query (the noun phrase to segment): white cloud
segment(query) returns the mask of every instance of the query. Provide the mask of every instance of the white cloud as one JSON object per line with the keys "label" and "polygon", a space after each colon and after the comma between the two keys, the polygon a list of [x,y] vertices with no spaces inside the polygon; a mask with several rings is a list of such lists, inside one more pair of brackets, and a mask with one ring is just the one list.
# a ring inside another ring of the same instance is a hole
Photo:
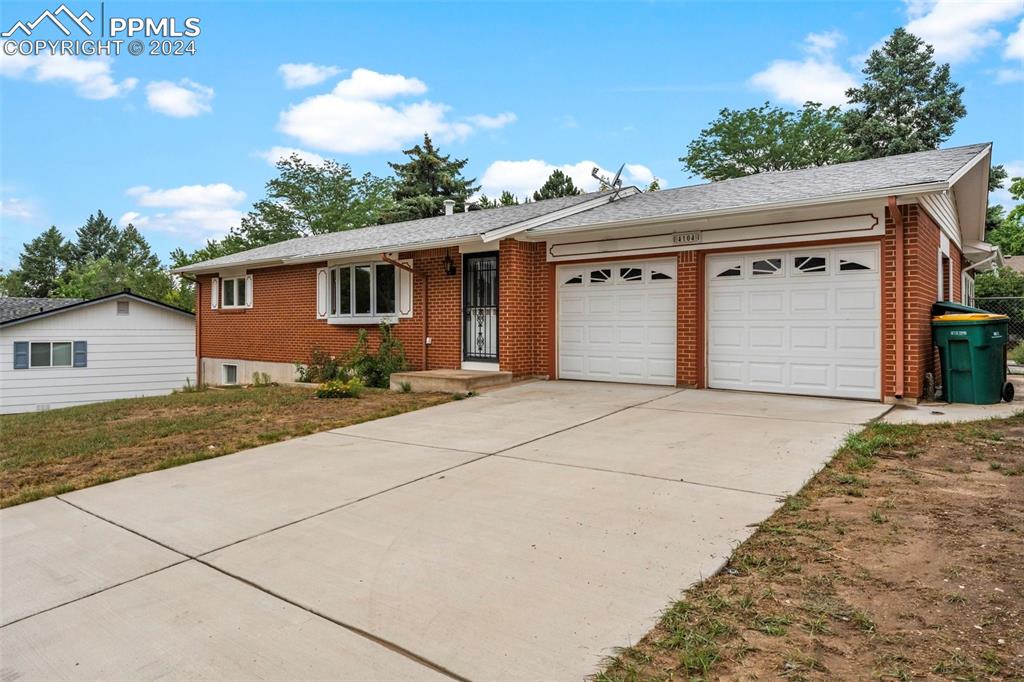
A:
{"label": "white cloud", "polygon": [[821,33],[810,33],[805,38],[805,49],[808,53],[826,57],[830,56],[835,49],[845,40],[845,36],[841,32],[834,30]]}
{"label": "white cloud", "polygon": [[356,68],[350,77],[338,83],[333,90],[334,94],[342,98],[362,100],[377,100],[390,99],[400,95],[411,96],[424,94],[427,90],[427,86],[417,78],[408,78],[399,74],[383,74],[363,68]]}
{"label": "white cloud", "polygon": [[823,33],[811,33],[805,38],[803,49],[807,56],[802,60],[775,60],[764,70],[755,74],[750,80],[752,87],[770,92],[773,98],[790,104],[801,105],[808,101],[819,102],[826,106],[841,105],[846,102],[846,90],[858,84],[853,76],[837,64],[834,58],[834,50],[845,38],[837,30]]}
{"label": "white cloud", "polygon": [[1006,84],[1020,82],[1024,81],[1024,69],[998,69],[996,72],[996,84]]}
{"label": "white cloud", "polygon": [[1009,59],[1017,59],[1024,60],[1024,20],[1021,20],[1016,31],[1007,37],[1006,43],[1006,47],[1004,51],[1004,58]]}
{"label": "white cloud", "polygon": [[88,99],[102,100],[120,96],[134,89],[138,83],[137,78],[127,78],[117,82],[112,75],[112,63],[109,57],[80,58],[68,55],[42,55],[38,56],[8,55],[0,51],[0,75],[15,78],[26,78],[39,82],[53,82],[73,85],[77,94]]}
{"label": "white cloud", "polygon": [[[554,165],[542,160],[530,159],[517,161],[505,160],[492,162],[481,176],[481,193],[490,196],[497,196],[506,189],[521,198],[529,196],[543,184],[554,170],[560,170],[571,178],[576,186],[587,192],[599,190],[599,182],[591,176],[591,172],[594,167],[598,167],[600,173],[610,178],[614,175],[614,170],[610,171],[587,159],[574,164]],[[648,167],[638,164],[626,164],[622,177],[624,186],[636,185],[644,189],[656,177]]]}
{"label": "white cloud", "polygon": [[1012,18],[1024,12],[1024,4],[1013,0],[1008,1],[968,2],[961,0],[906,0],[909,21],[905,28],[934,47],[937,60],[955,63],[969,59],[985,48],[1001,41],[1001,33],[992,25]]}
{"label": "white cloud", "polygon": [[175,188],[155,189],[145,186],[131,187],[125,194],[134,198],[139,207],[146,209],[167,209],[153,212],[132,210],[125,212],[120,219],[119,224],[131,223],[141,230],[174,234],[198,243],[207,239],[221,237],[233,226],[237,225],[243,214],[237,207],[246,197],[245,193],[225,183],[216,183],[207,185],[188,185]]}
{"label": "white cloud", "polygon": [[280,65],[278,69],[284,81],[285,87],[291,89],[306,87],[318,84],[331,77],[340,74],[343,70],[335,66],[321,65],[310,63],[299,64],[290,63]]}
{"label": "white cloud", "polygon": [[5,199],[0,199],[0,216],[2,216],[17,221],[31,221],[36,217],[37,211],[34,203],[14,197],[9,197]]}
{"label": "white cloud", "polygon": [[500,128],[517,121],[517,117],[514,113],[508,112],[504,112],[495,116],[481,115],[468,116],[467,120],[478,128],[485,129],[495,129]]}
{"label": "white cloud", "polygon": [[319,154],[298,148],[282,146],[275,146],[266,151],[258,153],[257,156],[266,160],[271,165],[275,165],[279,160],[288,158],[293,155],[296,155],[306,162],[313,165],[320,165],[324,163],[325,158]]}
{"label": "white cloud", "polygon": [[491,116],[473,116],[460,120],[450,119],[450,106],[428,100],[385,104],[381,100],[421,95],[428,89],[422,81],[397,74],[381,74],[365,69],[356,69],[349,78],[342,81],[329,93],[310,97],[294,105],[280,115],[279,128],[306,146],[341,153],[365,153],[397,150],[426,132],[444,142],[463,140],[479,128],[495,129],[513,122],[516,116],[509,112]]}
{"label": "white cloud", "polygon": [[146,88],[147,102],[150,108],[166,115],[178,118],[194,117],[212,110],[210,103],[214,95],[214,89],[185,78],[176,83],[168,81],[157,81],[149,83]]}
{"label": "white cloud", "polygon": [[1008,177],[1004,180],[1003,187],[998,189],[990,194],[990,203],[1002,205],[1007,209],[1014,207],[1019,203],[1010,196],[1009,187],[1014,177],[1024,177],[1024,160],[1014,160],[1002,163],[1007,173]]}

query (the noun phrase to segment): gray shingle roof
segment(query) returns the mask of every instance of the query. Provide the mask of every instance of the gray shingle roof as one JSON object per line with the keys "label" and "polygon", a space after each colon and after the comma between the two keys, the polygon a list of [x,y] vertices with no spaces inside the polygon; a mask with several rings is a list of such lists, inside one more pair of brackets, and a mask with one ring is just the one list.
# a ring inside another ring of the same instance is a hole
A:
{"label": "gray shingle roof", "polygon": [[382,252],[408,250],[422,244],[479,235],[489,231],[522,222],[597,198],[600,192],[533,202],[514,206],[501,207],[389,224],[289,240],[202,262],[182,269],[184,271],[198,271],[269,260],[313,258],[324,255],[378,249]]}
{"label": "gray shingle roof", "polygon": [[990,145],[986,144],[971,145],[798,170],[765,173],[734,179],[635,195],[550,222],[530,230],[530,234],[542,234],[549,230],[594,226],[605,223],[664,218],[722,210],[737,210],[788,202],[822,200],[828,197],[947,181],[954,174]]}
{"label": "gray shingle roof", "polygon": [[0,297],[0,322],[5,322],[78,303],[84,299],[70,298],[42,298],[20,297]]}

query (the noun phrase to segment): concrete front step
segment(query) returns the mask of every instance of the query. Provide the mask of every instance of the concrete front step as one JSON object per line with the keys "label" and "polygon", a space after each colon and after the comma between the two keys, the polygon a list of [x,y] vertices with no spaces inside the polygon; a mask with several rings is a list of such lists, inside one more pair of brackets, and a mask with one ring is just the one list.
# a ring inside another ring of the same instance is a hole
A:
{"label": "concrete front step", "polygon": [[439,370],[418,371],[394,373],[390,377],[390,389],[397,391],[403,390],[403,384],[407,382],[412,392],[431,392],[466,393],[490,387],[513,383],[513,373],[505,371],[450,370],[441,369]]}

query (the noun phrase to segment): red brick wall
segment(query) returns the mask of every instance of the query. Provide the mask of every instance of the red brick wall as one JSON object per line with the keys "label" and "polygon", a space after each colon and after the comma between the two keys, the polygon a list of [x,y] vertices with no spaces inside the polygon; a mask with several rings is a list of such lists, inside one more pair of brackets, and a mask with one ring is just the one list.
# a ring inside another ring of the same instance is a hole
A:
{"label": "red brick wall", "polygon": [[[197,304],[198,351],[201,357],[258,360],[276,362],[306,362],[315,346],[339,356],[354,346],[360,326],[330,325],[324,320],[316,320],[316,270],[325,262],[250,270],[253,277],[253,308],[240,310],[210,309],[210,276],[200,276],[201,290]],[[456,248],[402,253],[401,258],[412,258],[417,272],[426,273],[429,281],[429,327],[426,331],[433,339],[428,351],[428,368],[458,367],[461,360],[461,264]],[[416,275],[414,279],[413,317],[400,319],[394,332],[402,342],[412,368],[424,369],[424,279]],[[452,277],[444,273],[443,260],[446,253],[451,255],[458,271]],[[368,325],[372,349],[379,341],[376,325]]]}
{"label": "red brick wall", "polygon": [[499,267],[499,363],[501,369],[519,375],[548,375],[547,360],[549,325],[549,276],[544,243],[528,243],[506,238],[500,242]]}
{"label": "red brick wall", "polygon": [[705,254],[701,251],[690,251],[678,254],[677,281],[677,361],[676,366],[677,384],[704,388],[705,383],[704,332],[704,266]]}
{"label": "red brick wall", "polygon": [[[940,245],[940,230],[933,220],[917,205],[900,206],[904,224],[904,383],[903,398],[919,399],[925,395],[925,373],[936,371],[936,357],[931,338],[931,307],[938,295],[938,256]],[[895,367],[896,338],[895,301],[895,227],[887,209],[886,214],[886,234],[882,241],[883,288],[883,396],[890,397],[896,394]],[[959,270],[954,264],[954,291],[959,292]]]}

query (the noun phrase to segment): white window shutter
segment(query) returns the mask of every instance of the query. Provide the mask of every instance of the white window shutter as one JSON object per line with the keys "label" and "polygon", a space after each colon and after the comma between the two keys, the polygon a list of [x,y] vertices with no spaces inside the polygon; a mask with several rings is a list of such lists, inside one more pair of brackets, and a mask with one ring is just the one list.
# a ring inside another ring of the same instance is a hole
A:
{"label": "white window shutter", "polygon": [[211,309],[218,309],[219,305],[219,278],[214,276],[211,280],[211,301],[210,305]]}
{"label": "white window shutter", "polygon": [[254,293],[253,292],[253,275],[246,275],[246,296],[247,294],[246,307],[251,309],[253,306]]}
{"label": "white window shutter", "polygon": [[328,315],[329,283],[328,268],[317,268],[316,274],[317,290],[317,299],[316,303],[317,309],[317,319],[325,319]]}
{"label": "white window shutter", "polygon": [[[401,268],[397,268],[399,287],[398,288],[397,303],[396,309],[400,318],[411,318],[413,315],[413,304],[414,274]],[[401,263],[411,268],[413,265],[413,260],[402,260]]]}

